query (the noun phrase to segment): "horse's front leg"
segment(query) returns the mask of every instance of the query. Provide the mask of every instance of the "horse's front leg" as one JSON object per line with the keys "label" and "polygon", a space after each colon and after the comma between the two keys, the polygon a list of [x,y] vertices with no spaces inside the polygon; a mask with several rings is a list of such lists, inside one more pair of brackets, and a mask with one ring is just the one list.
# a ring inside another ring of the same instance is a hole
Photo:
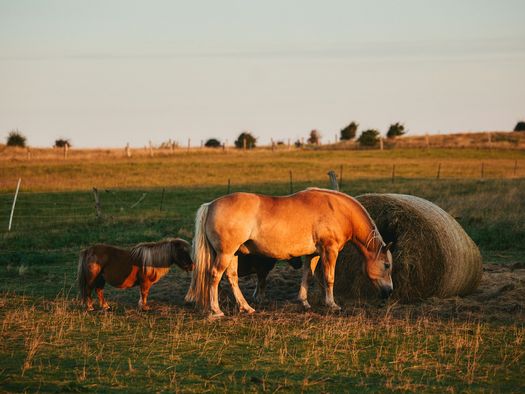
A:
{"label": "horse's front leg", "polygon": [[237,270],[238,266],[238,256],[234,255],[231,259],[229,264],[226,269],[226,274],[232,289],[234,295],[238,305],[241,312],[246,312],[250,314],[256,311],[248,304],[241,291],[238,284],[238,274]]}
{"label": "horse's front leg", "polygon": [[334,311],[338,311],[342,309],[335,303],[333,293],[333,289],[335,278],[335,268],[338,255],[338,249],[334,247],[330,246],[325,246],[322,251],[322,262],[324,274],[325,284],[325,302],[327,307]]}
{"label": "horse's front leg", "polygon": [[109,304],[106,301],[104,297],[104,292],[105,280],[101,274],[95,281],[95,289],[98,299],[100,307],[105,310],[109,310],[110,308]]}
{"label": "horse's front leg", "polygon": [[304,260],[301,285],[298,296],[298,299],[302,304],[305,309],[312,309],[307,299],[308,291],[308,280],[310,276],[314,274],[317,265],[320,257],[318,256],[304,256]]}

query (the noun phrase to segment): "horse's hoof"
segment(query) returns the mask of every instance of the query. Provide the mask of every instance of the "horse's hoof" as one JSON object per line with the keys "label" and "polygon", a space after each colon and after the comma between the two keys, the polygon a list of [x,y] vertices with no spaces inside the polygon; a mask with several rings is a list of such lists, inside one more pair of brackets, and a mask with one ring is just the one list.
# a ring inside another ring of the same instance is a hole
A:
{"label": "horse's hoof", "polygon": [[301,303],[304,310],[308,311],[312,309],[310,304],[306,301],[300,300]]}
{"label": "horse's hoof", "polygon": [[329,311],[333,313],[337,313],[342,311],[342,308],[336,304],[332,304],[334,305],[328,305],[327,307]]}
{"label": "horse's hoof", "polygon": [[105,311],[110,311],[112,310],[111,306],[106,304],[107,305],[102,306],[102,309]]}
{"label": "horse's hoof", "polygon": [[87,307],[86,310],[88,312],[93,312],[94,311],[94,307],[92,305],[91,307]]}
{"label": "horse's hoof", "polygon": [[223,312],[215,313],[212,312],[208,317],[210,320],[214,320],[222,318],[225,316]]}
{"label": "horse's hoof", "polygon": [[140,307],[139,305],[139,310],[143,311],[147,311],[151,310],[151,307],[147,305],[141,305]]}
{"label": "horse's hoof", "polygon": [[241,308],[240,311],[242,313],[244,312],[249,315],[253,314],[257,311],[253,308],[249,307],[243,307],[245,308]]}

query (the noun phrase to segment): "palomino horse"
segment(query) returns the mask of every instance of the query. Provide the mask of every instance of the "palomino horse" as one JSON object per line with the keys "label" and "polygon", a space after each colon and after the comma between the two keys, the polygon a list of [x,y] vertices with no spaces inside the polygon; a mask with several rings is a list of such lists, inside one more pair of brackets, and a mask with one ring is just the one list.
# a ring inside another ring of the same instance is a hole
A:
{"label": "palomino horse", "polygon": [[171,238],[155,243],[141,243],[128,250],[108,245],[100,244],[89,247],[81,252],[79,258],[77,278],[83,302],[85,303],[88,311],[94,310],[91,294],[93,289],[97,292],[100,308],[109,309],[110,307],[104,298],[103,290],[106,282],[115,287],[125,289],[140,285],[140,293],[139,308],[145,310],[149,309],[147,302],[150,287],[168,273],[171,265],[175,264],[187,271],[193,270],[194,266],[191,257],[191,245],[184,240]]}
{"label": "palomino horse", "polygon": [[[277,263],[278,259],[269,257],[250,254],[238,254],[238,276],[240,277],[247,276],[251,274],[257,274],[257,284],[253,296],[256,302],[262,302],[265,297],[265,293],[267,276]],[[286,261],[294,268],[299,269],[302,265],[302,261],[300,257],[296,257]]]}
{"label": "palomino horse", "polygon": [[388,296],[393,290],[391,275],[392,257],[373,221],[360,203],[346,194],[324,189],[311,188],[289,196],[275,197],[246,193],[236,193],[221,197],[200,207],[196,216],[195,236],[193,243],[193,255],[196,266],[186,299],[195,301],[207,310],[211,309],[212,317],[224,316],[218,304],[218,285],[225,271],[240,310],[253,314],[254,309],[247,303],[238,286],[238,258],[235,253],[257,254],[279,259],[288,259],[299,256],[307,256],[307,262],[303,267],[303,279],[298,297],[305,307],[309,307],[307,299],[307,281],[320,256],[323,265],[325,284],[325,301],[328,307],[337,310],[341,308],[334,302],[333,289],[335,266],[339,252],[348,241],[354,243],[365,257],[366,272],[374,284],[380,289],[383,296]]}

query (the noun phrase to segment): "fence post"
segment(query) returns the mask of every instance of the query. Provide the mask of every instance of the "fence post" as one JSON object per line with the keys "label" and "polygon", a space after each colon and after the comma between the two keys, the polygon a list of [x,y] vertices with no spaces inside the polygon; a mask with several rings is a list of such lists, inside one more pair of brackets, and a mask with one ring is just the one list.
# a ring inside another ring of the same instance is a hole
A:
{"label": "fence post", "polygon": [[343,179],[343,166],[341,163],[340,168],[340,173],[339,184],[339,188],[342,189]]}
{"label": "fence post", "polygon": [[272,137],[271,140],[271,146],[272,152],[275,151],[275,143]]}
{"label": "fence post", "polygon": [[162,191],[161,199],[160,204],[160,210],[161,212],[163,208],[163,204],[165,192],[165,188],[163,188]]}
{"label": "fence post", "polygon": [[293,194],[293,181],[292,170],[289,170],[289,182],[290,190],[290,194]]}
{"label": "fence post", "polygon": [[64,159],[67,159],[68,156],[69,144],[65,143],[63,149]]}
{"label": "fence post", "polygon": [[393,184],[394,183],[395,177],[395,164],[393,164],[392,169],[392,174],[391,178]]}
{"label": "fence post", "polygon": [[330,184],[330,188],[334,190],[339,191],[339,187],[336,174],[334,170],[330,170],[327,174],[329,176]]}
{"label": "fence post", "polygon": [[292,139],[288,138],[288,151],[292,150],[291,149],[291,140]]}
{"label": "fence post", "polygon": [[440,164],[439,162],[438,167],[436,178],[437,179],[439,180],[440,178],[441,166],[441,162]]}
{"label": "fence post", "polygon": [[17,185],[16,191],[14,197],[14,198],[11,210],[9,222],[8,227],[8,231],[10,231],[12,226],[12,222],[14,213],[14,211],[21,182],[21,178],[19,178]]}
{"label": "fence post", "polygon": [[230,194],[231,192],[231,180],[229,177],[228,179],[227,194]]}
{"label": "fence post", "polygon": [[484,177],[484,163],[482,160],[481,165],[481,179],[485,178]]}
{"label": "fence post", "polygon": [[31,151],[29,147],[27,149],[27,160],[31,160]]}
{"label": "fence post", "polygon": [[192,139],[188,138],[187,151],[188,153],[190,150],[190,148],[191,140]]}
{"label": "fence post", "polygon": [[127,143],[125,149],[126,157],[128,158],[132,157],[131,156],[130,146],[129,143]]}
{"label": "fence post", "polygon": [[153,148],[151,140],[149,142],[149,149],[150,157],[153,157]]}
{"label": "fence post", "polygon": [[383,151],[384,147],[383,137],[381,137],[379,138],[380,142],[380,150]]}
{"label": "fence post", "polygon": [[95,203],[96,214],[97,218],[100,218],[102,216],[101,211],[101,209],[99,195],[97,188],[93,187],[93,191]]}

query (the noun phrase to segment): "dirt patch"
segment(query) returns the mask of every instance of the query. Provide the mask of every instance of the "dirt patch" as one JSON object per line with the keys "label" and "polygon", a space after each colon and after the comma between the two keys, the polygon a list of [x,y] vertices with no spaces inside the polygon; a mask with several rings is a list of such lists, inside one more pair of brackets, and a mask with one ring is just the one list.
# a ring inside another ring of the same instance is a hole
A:
{"label": "dirt patch", "polygon": [[[384,303],[379,300],[370,302],[354,301],[343,304],[344,314],[351,315],[362,313],[372,316],[388,313],[397,318],[413,318],[424,316],[431,318],[458,320],[474,320],[486,322],[525,322],[525,263],[503,265],[497,264],[484,264],[482,280],[478,288],[473,294],[463,297],[452,297],[444,299],[432,298],[417,303],[405,304],[397,302]],[[302,273],[286,264],[278,264],[268,277],[267,302],[256,306],[252,296],[256,283],[255,275],[240,279],[240,286],[247,300],[259,310],[271,311],[277,309],[298,311],[302,308],[295,302]],[[150,300],[153,307],[167,304],[184,306],[184,296],[190,284],[190,275],[174,268],[167,276],[151,289]],[[138,301],[138,290],[123,291],[107,288],[109,301],[130,304]],[[226,313],[235,313],[235,304],[227,282],[224,278],[221,284],[221,303]],[[310,288],[311,298],[315,299],[315,293],[319,291],[315,283],[311,283]],[[324,313],[323,305],[318,303],[314,305],[314,311]]]}

